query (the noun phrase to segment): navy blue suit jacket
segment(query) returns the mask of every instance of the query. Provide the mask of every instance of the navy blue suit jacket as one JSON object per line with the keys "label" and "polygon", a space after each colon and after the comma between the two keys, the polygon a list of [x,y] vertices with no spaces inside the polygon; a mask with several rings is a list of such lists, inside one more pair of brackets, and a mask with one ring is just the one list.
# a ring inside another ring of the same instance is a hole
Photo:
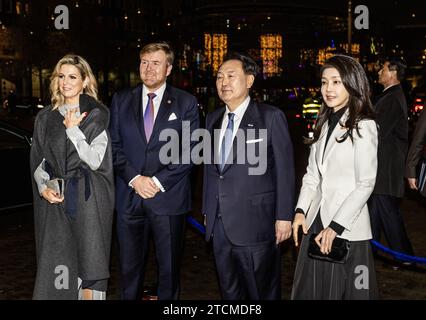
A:
{"label": "navy blue suit jacket", "polygon": [[[284,113],[275,107],[264,104],[256,103],[252,99],[242,119],[239,127],[245,134],[247,141],[247,129],[267,129],[267,153],[264,158],[267,162],[266,173],[259,175],[249,175],[248,168],[258,166],[250,164],[246,160],[244,164],[237,164],[236,138],[233,142],[233,164],[226,164],[221,173],[217,164],[205,164],[204,171],[203,212],[206,216],[206,240],[210,240],[217,212],[219,212],[228,238],[234,245],[252,245],[275,239],[275,220],[292,220],[294,211],[294,194],[295,184],[293,150]],[[215,129],[220,129],[225,109],[224,107],[209,114],[206,120],[206,127],[212,136]],[[213,143],[218,151],[218,139],[212,139]]]}
{"label": "navy blue suit jacket", "polygon": [[[182,121],[190,121],[190,133],[199,127],[199,113],[196,98],[192,95],[167,84],[158,112],[150,140],[147,144],[143,122],[142,107],[142,84],[133,89],[127,89],[117,93],[113,97],[111,108],[110,132],[112,144],[114,171],[116,176],[116,209],[119,214],[134,214],[142,209],[142,205],[152,210],[159,215],[176,215],[188,212],[191,208],[190,177],[191,164],[184,164],[178,159],[179,164],[164,164],[159,160],[160,149],[169,141],[159,141],[160,132],[164,129],[174,129],[179,135],[179,151],[180,157],[182,150]],[[134,192],[128,184],[138,174],[151,177],[155,176],[167,192],[158,192],[154,198],[145,200]],[[174,113],[176,119],[169,118]]]}

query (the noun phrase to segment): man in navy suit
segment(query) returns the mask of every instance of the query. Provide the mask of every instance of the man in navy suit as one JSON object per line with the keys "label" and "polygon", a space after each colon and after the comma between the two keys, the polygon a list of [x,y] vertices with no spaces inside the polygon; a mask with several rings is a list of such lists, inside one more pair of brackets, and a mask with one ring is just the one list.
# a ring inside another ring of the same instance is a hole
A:
{"label": "man in navy suit", "polygon": [[[135,88],[122,91],[115,94],[112,101],[110,131],[112,143],[113,161],[116,178],[116,195],[117,227],[120,255],[121,293],[122,299],[141,299],[144,273],[148,248],[149,236],[153,236],[158,266],[158,299],[179,299],[179,269],[184,237],[185,213],[191,209],[190,175],[190,164],[183,161],[180,152],[185,143],[182,139],[183,122],[189,123],[190,132],[198,128],[199,122],[197,102],[195,97],[166,83],[167,77],[171,73],[174,55],[168,44],[160,42],[149,44],[143,47],[140,53],[140,76],[143,83]],[[175,159],[162,159],[162,147],[171,143],[174,149],[179,151],[179,156]],[[172,141],[163,141],[159,134],[166,129],[176,132],[179,139]]]}
{"label": "man in navy suit", "polygon": [[213,158],[205,164],[204,175],[203,206],[206,222],[206,240],[213,239],[213,247],[222,298],[227,300],[248,299],[280,299],[281,292],[279,244],[290,237],[294,206],[294,165],[292,144],[290,139],[285,114],[275,107],[253,101],[248,94],[254,82],[258,67],[250,57],[237,53],[232,53],[225,59],[218,72],[216,83],[218,94],[226,106],[207,115],[206,128],[213,137]]}

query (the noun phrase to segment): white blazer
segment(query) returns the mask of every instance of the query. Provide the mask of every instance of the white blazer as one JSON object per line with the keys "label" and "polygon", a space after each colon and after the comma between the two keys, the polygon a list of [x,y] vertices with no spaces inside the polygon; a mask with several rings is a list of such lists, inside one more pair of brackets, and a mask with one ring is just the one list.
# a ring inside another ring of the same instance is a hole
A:
{"label": "white blazer", "polygon": [[339,123],[345,123],[348,113],[348,109],[344,114],[331,135],[324,152],[324,147],[328,130],[328,123],[324,123],[320,137],[311,147],[307,171],[303,178],[303,182],[296,208],[302,208],[306,214],[307,228],[311,226],[319,210],[323,226],[327,227],[332,220],[343,226],[345,230],[340,237],[352,241],[369,240],[372,236],[367,201],[373,191],[375,183],[377,170],[377,150],[378,140],[376,123],[372,120],[363,120],[358,123],[360,136],[353,129],[353,144],[349,136],[343,143],[338,143],[335,139],[341,137],[346,131]]}

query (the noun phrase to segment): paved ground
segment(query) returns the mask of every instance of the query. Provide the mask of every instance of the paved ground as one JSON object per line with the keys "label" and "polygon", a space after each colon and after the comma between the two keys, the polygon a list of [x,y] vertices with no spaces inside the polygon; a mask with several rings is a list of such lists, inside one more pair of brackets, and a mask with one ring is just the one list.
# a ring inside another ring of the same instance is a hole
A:
{"label": "paved ground", "polygon": [[[0,215],[0,299],[31,299],[34,277],[36,268],[35,264],[34,237],[32,219],[32,210],[28,209]],[[182,268],[181,284],[182,288],[181,298],[186,300],[199,299],[220,299],[217,283],[211,247],[205,242],[201,234],[193,228],[189,226],[187,230],[186,243]],[[391,268],[391,261],[376,258],[376,266],[381,296],[384,299],[426,299],[426,267],[419,267],[412,269],[401,269],[396,271]],[[426,256],[426,207],[420,203],[418,198],[404,200],[402,207],[406,218],[406,224],[416,252],[421,256]],[[282,295],[283,299],[289,299],[296,257],[296,252],[289,242],[282,250],[283,267]],[[108,299],[119,299],[118,286],[117,248],[114,243],[112,254],[112,277],[108,294]],[[148,285],[156,282],[155,264],[151,254],[146,281]]]}

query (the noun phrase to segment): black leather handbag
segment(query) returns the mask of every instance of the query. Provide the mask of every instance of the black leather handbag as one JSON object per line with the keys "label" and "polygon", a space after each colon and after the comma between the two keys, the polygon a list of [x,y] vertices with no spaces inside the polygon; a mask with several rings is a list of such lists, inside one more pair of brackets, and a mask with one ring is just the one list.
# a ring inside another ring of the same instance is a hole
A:
{"label": "black leather handbag", "polygon": [[334,263],[340,263],[342,264],[346,262],[349,254],[350,244],[348,240],[336,237],[333,241],[332,246],[331,252],[329,254],[325,254],[321,253],[320,248],[315,241],[315,239],[318,234],[311,234],[309,239],[308,256],[315,259],[326,261]]}

